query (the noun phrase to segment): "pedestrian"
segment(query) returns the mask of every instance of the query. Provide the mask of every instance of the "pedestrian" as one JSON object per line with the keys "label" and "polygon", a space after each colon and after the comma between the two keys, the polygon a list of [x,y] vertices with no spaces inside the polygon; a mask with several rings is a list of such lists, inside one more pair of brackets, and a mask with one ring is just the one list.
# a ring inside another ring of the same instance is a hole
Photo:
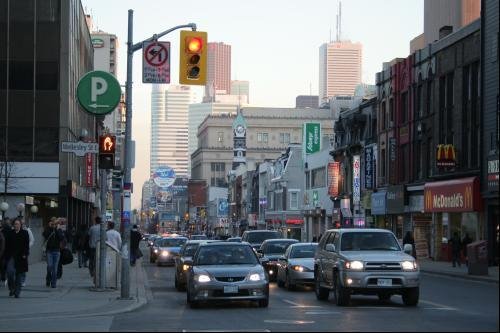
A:
{"label": "pedestrian", "polygon": [[122,240],[121,237],[120,233],[114,229],[115,225],[115,223],[111,221],[109,222],[108,223],[108,229],[106,233],[107,239],[107,244],[108,244],[115,248],[117,251],[121,251]]}
{"label": "pedestrian", "polygon": [[[5,253],[4,251],[4,256],[0,258],[0,285],[4,285],[7,286],[6,265],[7,264],[5,258]],[[2,228],[1,232],[3,236],[5,243],[7,240],[8,234],[11,229],[10,218],[6,217],[3,222],[1,226],[2,226]],[[5,245],[6,247],[6,242]]]}
{"label": "pedestrian", "polygon": [[78,259],[78,264],[79,268],[85,267],[89,267],[87,266],[88,256],[88,236],[87,231],[88,233],[87,226],[85,225],[80,225],[76,234],[76,248]]}
{"label": "pedestrian", "polygon": [[97,243],[100,239],[100,226],[102,221],[100,217],[96,216],[94,220],[95,224],[91,227],[90,228],[88,232],[89,240],[89,268],[90,274],[93,278],[95,274],[96,256],[96,249]]}
{"label": "pedestrian", "polygon": [[60,247],[61,255],[58,263],[57,272],[57,279],[61,279],[63,274],[62,251],[67,245],[68,244],[70,235],[67,228],[67,222],[66,218],[62,217],[60,217],[56,220],[57,224],[57,228],[61,230],[63,234],[64,238],[62,242],[61,240]]}
{"label": "pedestrian", "polygon": [[466,231],[465,236],[462,241],[463,247],[463,254],[465,259],[466,265],[467,267],[468,265],[468,259],[467,248],[468,244],[472,243],[472,239]]}
{"label": "pedestrian", "polygon": [[[3,223],[0,223],[0,266],[4,266],[3,265],[3,256],[5,248],[5,237],[3,231]],[[2,282],[3,284],[3,281],[0,281],[0,287]],[[2,271],[2,268],[0,267],[0,271]]]}
{"label": "pedestrian", "polygon": [[136,262],[138,258],[142,257],[139,247],[140,241],[142,237],[138,230],[138,229],[137,225],[133,225],[130,235],[130,252],[131,266],[135,266]]}
{"label": "pedestrian", "polygon": [[[27,232],[29,236],[29,245],[30,251],[35,242],[35,239],[32,232],[30,228],[26,223],[24,219],[21,219],[22,223],[22,229],[27,231]],[[26,283],[26,275],[27,274],[23,275],[21,283],[22,283],[22,287],[25,287]]]}
{"label": "pedestrian", "polygon": [[15,218],[13,222],[14,229],[10,231],[6,241],[5,257],[7,264],[7,272],[9,292],[9,296],[15,296],[15,298],[19,298],[21,291],[23,277],[28,270],[29,242],[29,235],[27,231],[22,229],[22,223],[21,218]]}
{"label": "pedestrian", "polygon": [[58,226],[56,217],[52,217],[50,220],[46,229],[43,233],[45,239],[45,243],[47,262],[46,287],[56,288],[57,282],[57,269],[59,264],[60,258],[61,242],[65,241],[64,240],[64,236],[62,230]]}
{"label": "pedestrian", "polygon": [[416,254],[415,243],[412,231],[407,231],[404,238],[403,239],[403,248],[405,244],[410,244],[412,247],[412,255],[415,259],[416,258]]}
{"label": "pedestrian", "polygon": [[460,257],[460,253],[462,249],[462,246],[460,238],[458,234],[458,232],[454,232],[453,236],[450,240],[452,249],[452,267],[456,267],[457,262],[459,267],[461,267]]}

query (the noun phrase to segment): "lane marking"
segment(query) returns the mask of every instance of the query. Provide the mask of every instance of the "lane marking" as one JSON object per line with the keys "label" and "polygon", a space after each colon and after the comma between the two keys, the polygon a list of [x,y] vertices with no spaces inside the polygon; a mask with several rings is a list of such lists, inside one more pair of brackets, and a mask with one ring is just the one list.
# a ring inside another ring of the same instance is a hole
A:
{"label": "lane marking", "polygon": [[311,305],[302,305],[298,303],[296,303],[290,300],[284,299],[282,300],[287,303],[292,305],[292,308],[320,308],[323,306]]}
{"label": "lane marking", "polygon": [[305,314],[308,315],[326,315],[337,314],[341,314],[341,312],[333,311],[324,310],[321,310],[317,311],[306,311]]}
{"label": "lane marking", "polygon": [[433,302],[424,300],[421,300],[418,302],[422,303],[429,304],[441,309],[450,310],[458,311],[457,310],[459,309],[442,304]]}
{"label": "lane marking", "polygon": [[282,320],[276,319],[278,320],[265,320],[263,321],[267,323],[282,324],[291,324],[298,325],[309,324],[313,324],[316,322],[314,321],[295,320]]}

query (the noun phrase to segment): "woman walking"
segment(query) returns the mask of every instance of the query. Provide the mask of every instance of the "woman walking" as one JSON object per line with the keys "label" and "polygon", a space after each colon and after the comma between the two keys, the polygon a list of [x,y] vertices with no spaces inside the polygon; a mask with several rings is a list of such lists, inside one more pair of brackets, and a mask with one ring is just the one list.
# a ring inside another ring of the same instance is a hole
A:
{"label": "woman walking", "polygon": [[59,264],[61,244],[64,240],[64,236],[61,230],[58,228],[56,218],[52,217],[47,228],[43,233],[45,240],[46,245],[47,265],[46,286],[49,287],[56,288],[57,278],[57,269]]}
{"label": "woman walking", "polygon": [[29,235],[27,231],[22,228],[22,222],[20,218],[16,218],[13,223],[14,229],[10,231],[7,241],[6,254],[8,283],[9,289],[9,296],[15,296],[15,298],[19,298],[21,292],[22,282],[28,269],[29,243]]}

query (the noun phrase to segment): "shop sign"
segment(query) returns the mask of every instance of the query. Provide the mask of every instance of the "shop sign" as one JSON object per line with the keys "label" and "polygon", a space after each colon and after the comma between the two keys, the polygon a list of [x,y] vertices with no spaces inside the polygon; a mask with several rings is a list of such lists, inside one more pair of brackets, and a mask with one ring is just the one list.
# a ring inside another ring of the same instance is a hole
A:
{"label": "shop sign", "polygon": [[455,167],[456,161],[456,155],[454,146],[451,144],[439,144],[438,146],[437,144],[436,160],[436,164],[438,168],[451,168]]}
{"label": "shop sign", "polygon": [[404,213],[404,185],[398,185],[394,186],[389,186],[387,192],[387,214],[395,214]]}
{"label": "shop sign", "polygon": [[86,162],[86,169],[85,167],[86,173],[86,186],[88,186],[92,187],[93,185],[93,177],[94,179],[93,170],[93,155],[89,153],[87,153],[85,158]]}
{"label": "shop sign", "polygon": [[296,217],[294,218],[287,218],[286,221],[287,224],[300,225],[302,225],[304,221],[303,220],[302,218]]}
{"label": "shop sign", "polygon": [[321,123],[304,123],[303,126],[303,134],[304,138],[303,138],[305,153],[308,155],[320,151],[321,147]]}
{"label": "shop sign", "polygon": [[396,163],[397,153],[396,138],[392,137],[393,138],[389,138],[389,144],[388,142],[389,148],[389,152],[390,180],[391,184],[396,182]]}
{"label": "shop sign", "polygon": [[479,179],[475,177],[466,178],[440,182],[426,183],[424,189],[424,212],[462,212],[477,211],[480,209],[481,197],[479,190]]}
{"label": "shop sign", "polygon": [[339,190],[338,183],[340,168],[340,163],[338,162],[329,162],[328,165],[328,192],[329,196],[331,196],[335,197],[339,195]]}
{"label": "shop sign", "polygon": [[424,196],[422,195],[412,195],[414,196],[409,196],[409,211],[412,212],[423,212],[424,210]]}
{"label": "shop sign", "polygon": [[318,191],[313,191],[313,196],[312,194],[313,200],[313,205],[314,207],[318,207],[319,205],[319,198]]}
{"label": "shop sign", "polygon": [[372,215],[385,215],[386,213],[386,193],[385,191],[382,191],[378,192],[372,193],[371,198],[371,211]]}
{"label": "shop sign", "polygon": [[374,181],[374,173],[373,171],[374,167],[374,163],[373,148],[371,147],[366,147],[364,151],[365,155],[365,188],[368,189],[373,189]]}
{"label": "shop sign", "polygon": [[359,204],[360,202],[360,186],[361,188],[360,181],[360,155],[354,155],[353,158],[353,203],[355,204]]}
{"label": "shop sign", "polygon": [[490,191],[494,191],[498,192],[499,188],[499,158],[498,154],[493,156],[489,156],[488,159],[488,165],[487,180],[488,190]]}

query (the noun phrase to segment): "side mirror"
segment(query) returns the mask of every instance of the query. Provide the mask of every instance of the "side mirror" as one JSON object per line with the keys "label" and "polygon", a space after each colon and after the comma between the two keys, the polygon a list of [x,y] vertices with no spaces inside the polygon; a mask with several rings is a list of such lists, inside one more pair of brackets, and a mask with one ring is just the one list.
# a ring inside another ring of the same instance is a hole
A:
{"label": "side mirror", "polygon": [[285,256],[281,256],[279,259],[279,260],[287,262],[287,258]]}
{"label": "side mirror", "polygon": [[334,244],[329,243],[329,244],[326,245],[325,250],[329,252],[335,252],[335,248]]}
{"label": "side mirror", "polygon": [[412,255],[413,251],[413,247],[412,244],[408,244],[408,243],[404,245],[403,249],[404,253],[409,254],[407,255]]}

